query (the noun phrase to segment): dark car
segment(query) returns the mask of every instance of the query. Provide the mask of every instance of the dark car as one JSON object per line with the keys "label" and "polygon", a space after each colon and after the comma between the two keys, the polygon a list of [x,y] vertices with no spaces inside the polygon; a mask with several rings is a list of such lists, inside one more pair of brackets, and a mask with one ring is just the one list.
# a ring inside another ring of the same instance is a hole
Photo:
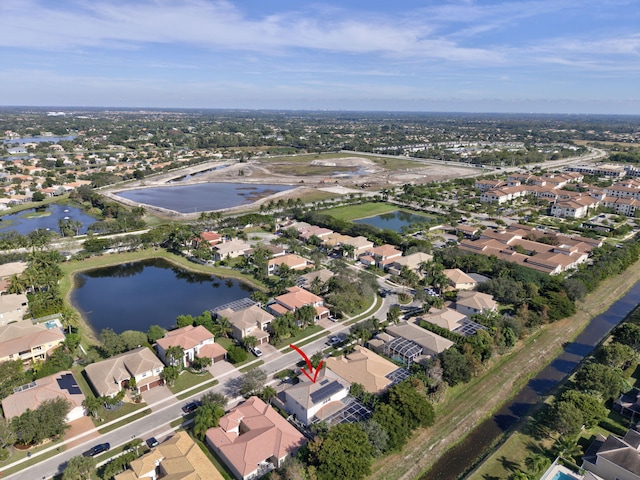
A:
{"label": "dark car", "polygon": [[88,457],[92,457],[107,451],[111,448],[109,443],[102,443],[104,444],[99,444],[93,447],[87,451],[83,452],[82,456]]}
{"label": "dark car", "polygon": [[189,403],[182,407],[182,411],[186,414],[188,414],[194,411],[200,406],[201,406],[201,402],[199,401],[193,401]]}
{"label": "dark car", "polygon": [[146,440],[147,447],[152,448],[158,445],[159,443],[155,437],[152,437]]}

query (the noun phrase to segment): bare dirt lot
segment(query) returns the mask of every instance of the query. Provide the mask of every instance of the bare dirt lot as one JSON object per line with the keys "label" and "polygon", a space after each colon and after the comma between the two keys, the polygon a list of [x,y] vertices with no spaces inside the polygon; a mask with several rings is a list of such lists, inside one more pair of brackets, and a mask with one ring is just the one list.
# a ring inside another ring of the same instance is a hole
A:
{"label": "bare dirt lot", "polygon": [[[223,182],[297,185],[298,188],[260,199],[250,206],[244,206],[239,210],[246,210],[274,198],[300,198],[306,201],[328,198],[351,193],[376,190],[398,186],[408,183],[423,183],[477,175],[481,169],[432,162],[424,160],[384,157],[337,154],[333,155],[302,155],[298,156],[256,159],[245,162],[221,160],[169,172],[128,183],[126,187],[104,190],[102,193],[121,203],[130,203],[113,194],[120,191],[132,189]],[[157,212],[175,217],[170,211]]]}

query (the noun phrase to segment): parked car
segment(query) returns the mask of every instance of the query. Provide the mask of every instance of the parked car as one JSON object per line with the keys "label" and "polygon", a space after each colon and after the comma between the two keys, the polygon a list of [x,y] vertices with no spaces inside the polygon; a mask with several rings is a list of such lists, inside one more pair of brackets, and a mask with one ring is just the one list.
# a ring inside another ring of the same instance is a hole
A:
{"label": "parked car", "polygon": [[155,437],[152,437],[146,440],[147,447],[152,448],[158,445],[159,443]]}
{"label": "parked car", "polygon": [[186,404],[186,405],[182,407],[182,411],[186,414],[192,413],[194,411],[200,406],[201,406],[201,402],[199,401],[193,401]]}
{"label": "parked car", "polygon": [[341,339],[339,337],[335,336],[331,336],[328,341],[327,343],[331,346],[335,346],[339,344],[341,341]]}
{"label": "parked car", "polygon": [[262,355],[262,351],[257,347],[253,347],[252,349],[251,347],[251,352],[257,357],[263,356]]}
{"label": "parked car", "polygon": [[92,457],[107,451],[111,448],[109,443],[102,443],[104,444],[99,444],[86,451],[81,454],[85,457]]}

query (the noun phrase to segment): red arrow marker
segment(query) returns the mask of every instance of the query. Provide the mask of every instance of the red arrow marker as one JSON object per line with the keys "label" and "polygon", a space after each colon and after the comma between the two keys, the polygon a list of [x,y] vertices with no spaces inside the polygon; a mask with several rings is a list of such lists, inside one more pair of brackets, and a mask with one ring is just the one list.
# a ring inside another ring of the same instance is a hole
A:
{"label": "red arrow marker", "polygon": [[[312,364],[310,360],[307,356],[301,349],[294,345],[290,343],[290,347],[298,352],[302,356],[306,363],[309,370],[308,373],[303,367],[301,370],[307,377],[313,383],[315,383],[319,372],[323,365],[323,361],[321,361],[315,371],[315,374],[313,373],[314,371]],[[310,375],[313,374],[313,377]]]}

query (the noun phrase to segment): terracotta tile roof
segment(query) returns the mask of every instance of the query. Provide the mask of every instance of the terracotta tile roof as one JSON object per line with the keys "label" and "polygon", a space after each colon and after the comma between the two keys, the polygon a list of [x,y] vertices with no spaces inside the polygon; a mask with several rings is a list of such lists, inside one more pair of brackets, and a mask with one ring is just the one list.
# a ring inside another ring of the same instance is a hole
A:
{"label": "terracotta tile roof", "polygon": [[73,376],[72,372],[68,371],[62,371],[52,375],[35,380],[35,386],[10,395],[2,401],[2,410],[6,419],[10,419],[14,417],[19,416],[27,410],[36,410],[45,400],[51,400],[62,398],[66,400],[71,404],[71,408],[80,407],[85,398]]}
{"label": "terracotta tile roof", "polygon": [[209,429],[206,434],[207,443],[213,447],[221,456],[223,460],[244,477],[257,470],[260,463],[273,457],[281,459],[292,453],[302,446],[307,442],[306,438],[273,409],[257,397],[252,397],[245,402],[232,410],[228,414],[221,418],[219,427]]}
{"label": "terracotta tile roof", "polygon": [[215,343],[210,343],[212,344],[207,344],[202,346],[198,351],[198,357],[203,358],[217,358],[225,356],[227,353],[226,349],[219,344]]}
{"label": "terracotta tile roof", "polygon": [[322,298],[304,289],[295,286],[287,288],[288,293],[275,297],[275,300],[286,308],[291,311],[306,305],[322,302]]}
{"label": "terracotta tile roof", "polygon": [[162,338],[157,340],[157,344],[161,346],[165,351],[172,346],[179,346],[186,350],[190,349],[208,340],[213,340],[214,335],[201,325],[197,326],[187,326],[170,331]]}
{"label": "terracotta tile roof", "polygon": [[8,324],[0,327],[0,359],[7,357],[12,354],[16,355],[20,352],[26,351],[38,346],[62,343],[65,338],[64,333],[58,328],[54,328],[48,329],[45,324],[33,324],[28,320],[23,320],[18,322]]}

